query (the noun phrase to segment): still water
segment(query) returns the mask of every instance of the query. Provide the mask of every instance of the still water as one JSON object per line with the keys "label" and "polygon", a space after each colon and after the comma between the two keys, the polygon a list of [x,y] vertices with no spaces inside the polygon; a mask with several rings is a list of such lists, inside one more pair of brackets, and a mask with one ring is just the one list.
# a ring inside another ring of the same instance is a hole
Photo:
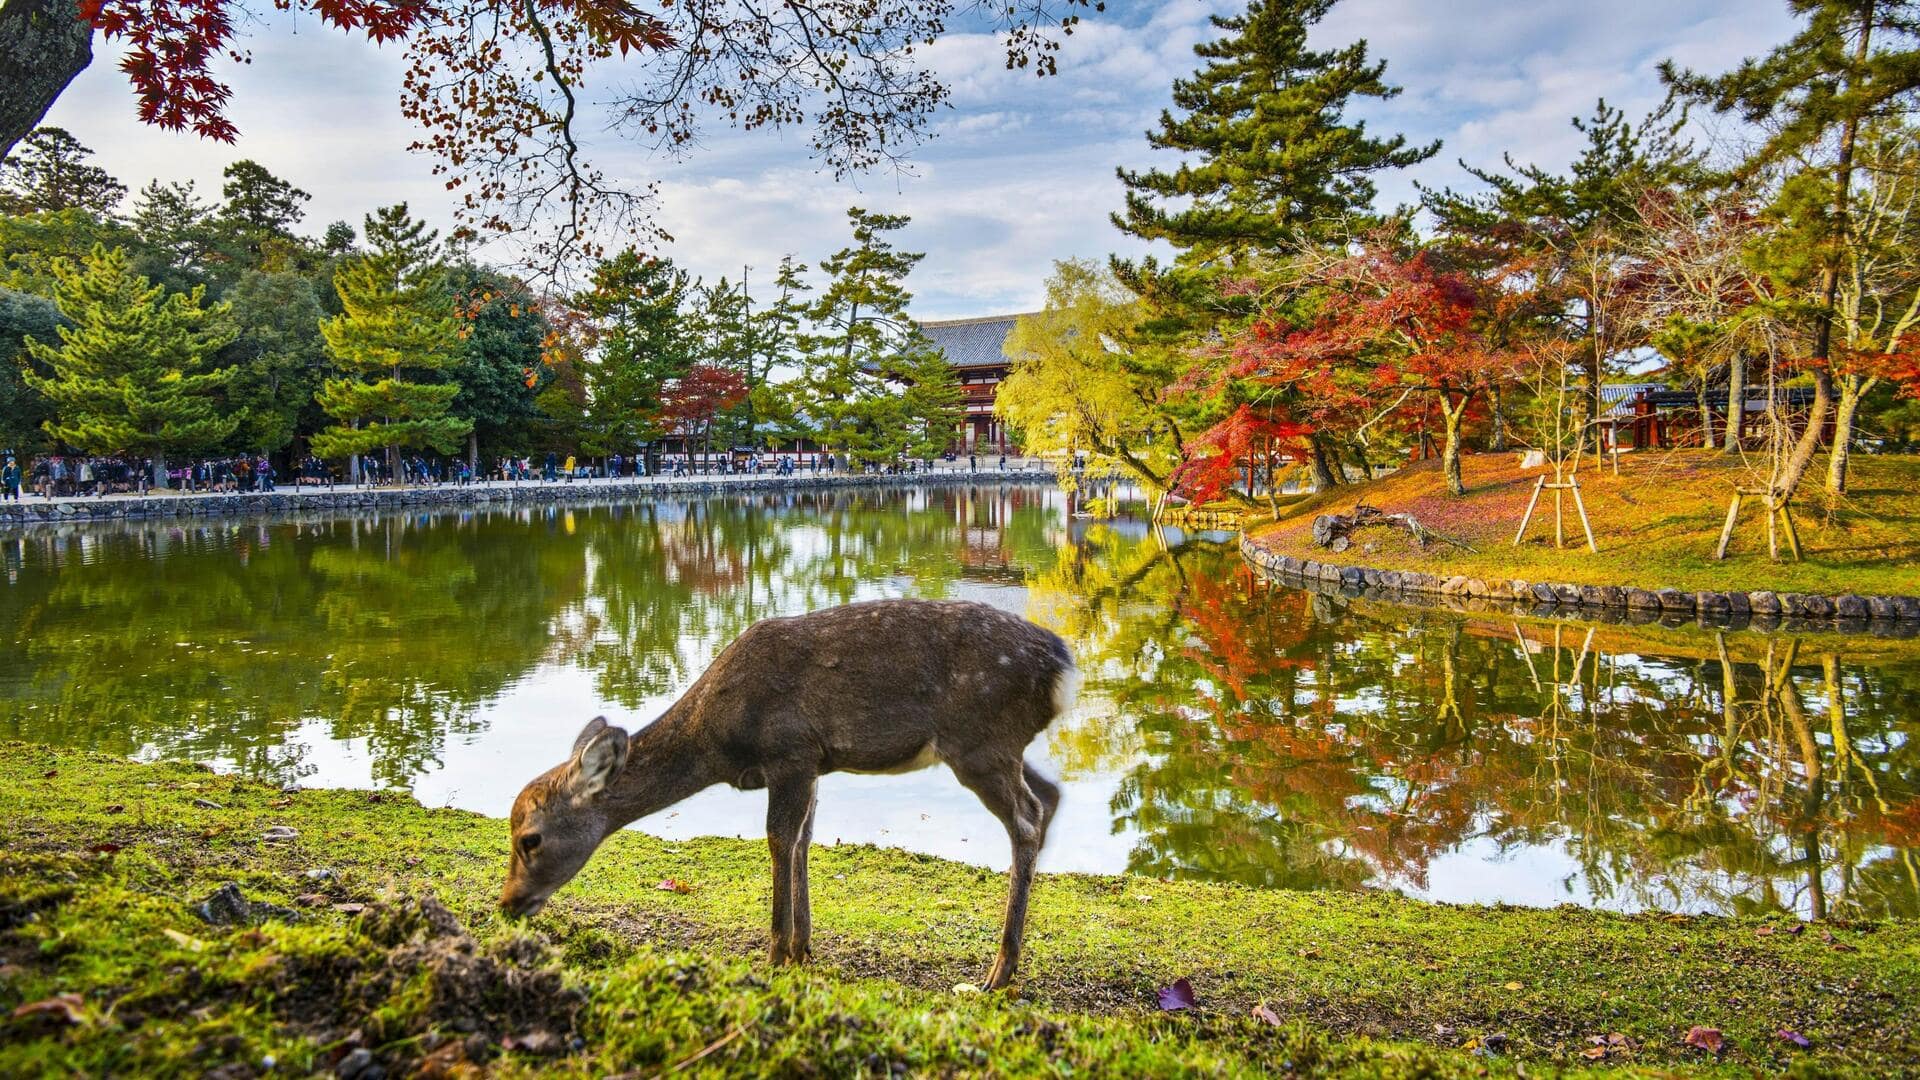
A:
{"label": "still water", "polygon": [[[738,633],[756,619],[876,596],[968,597],[1029,616],[1069,638],[1089,678],[1079,707],[1034,748],[1066,793],[1041,866],[1309,889],[1391,889],[1438,900],[1713,911],[1920,915],[1920,644],[1817,634],[1794,637],[1473,617],[1317,596],[1263,583],[1240,561],[1227,535],[1155,530],[1136,517],[1075,517],[1056,488],[757,494],[625,505],[29,530],[0,534],[0,736],[150,758],[181,756],[301,785],[404,786],[424,801],[503,815],[522,782],[563,756],[577,727],[597,712],[633,727],[656,715]],[[943,767],[902,777],[829,776],[822,784],[816,842],[877,842],[1003,868],[1005,833]],[[764,795],[715,788],[638,826],[663,836],[760,835]]]}

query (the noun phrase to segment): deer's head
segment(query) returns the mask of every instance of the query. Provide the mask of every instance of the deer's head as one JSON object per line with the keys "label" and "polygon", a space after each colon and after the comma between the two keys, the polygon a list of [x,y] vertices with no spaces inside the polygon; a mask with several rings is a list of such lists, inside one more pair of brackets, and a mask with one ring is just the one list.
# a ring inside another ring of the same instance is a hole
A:
{"label": "deer's head", "polygon": [[603,796],[628,759],[628,733],[596,716],[577,736],[570,759],[537,777],[522,790],[512,807],[510,863],[500,905],[508,916],[527,916],[538,912],[551,895],[575,876],[612,829]]}

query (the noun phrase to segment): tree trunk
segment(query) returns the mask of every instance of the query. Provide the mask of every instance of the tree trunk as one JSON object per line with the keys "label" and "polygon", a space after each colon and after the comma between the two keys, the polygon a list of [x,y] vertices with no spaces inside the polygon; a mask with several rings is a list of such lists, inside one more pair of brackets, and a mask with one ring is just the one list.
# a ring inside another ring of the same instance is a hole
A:
{"label": "tree trunk", "polygon": [[1330,464],[1326,447],[1320,436],[1316,434],[1310,438],[1310,459],[1313,483],[1316,491],[1326,491],[1340,484]]}
{"label": "tree trunk", "polygon": [[1834,435],[1831,448],[1827,489],[1829,496],[1837,497],[1845,495],[1850,455],[1850,443],[1857,410],[1863,396],[1873,385],[1876,380],[1855,375],[1846,375],[1839,380],[1839,397],[1836,411]]}
{"label": "tree trunk", "polygon": [[1696,401],[1702,427],[1702,449],[1711,449],[1716,443],[1713,433],[1711,410],[1704,373],[1696,391]]}
{"label": "tree trunk", "polygon": [[1489,452],[1498,453],[1508,450],[1508,436],[1503,407],[1503,394],[1497,386],[1488,390],[1490,409],[1491,431],[1488,446]]}
{"label": "tree trunk", "polygon": [[1457,497],[1466,495],[1461,466],[1461,433],[1471,396],[1464,396],[1457,405],[1451,405],[1443,395],[1441,402],[1445,434],[1442,456],[1444,474],[1448,491],[1452,495]]}
{"label": "tree trunk", "polygon": [[478,472],[478,445],[476,432],[470,430],[469,434],[466,458],[469,469]]}
{"label": "tree trunk", "polygon": [[164,453],[156,452],[153,459],[151,482],[153,489],[164,489],[169,488],[166,462]]}
{"label": "tree trunk", "polygon": [[5,158],[20,139],[40,124],[58,97],[91,60],[92,26],[81,17],[78,4],[71,0],[0,0],[0,158]]}
{"label": "tree trunk", "polygon": [[1746,389],[1745,378],[1747,358],[1744,354],[1736,354],[1729,359],[1729,381],[1726,430],[1723,449],[1729,453],[1738,452],[1744,425]]}
{"label": "tree trunk", "polygon": [[1776,507],[1792,497],[1810,465],[1812,458],[1821,444],[1827,416],[1833,401],[1833,380],[1830,372],[1824,365],[1813,369],[1815,385],[1815,398],[1807,418],[1806,427],[1776,474],[1772,488],[1773,501]]}

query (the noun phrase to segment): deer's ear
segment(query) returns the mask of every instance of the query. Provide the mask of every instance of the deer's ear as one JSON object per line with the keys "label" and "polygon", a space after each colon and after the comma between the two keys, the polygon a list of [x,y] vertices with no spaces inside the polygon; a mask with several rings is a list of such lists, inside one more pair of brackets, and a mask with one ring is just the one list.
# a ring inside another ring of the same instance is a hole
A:
{"label": "deer's ear", "polygon": [[608,787],[624,766],[628,758],[629,740],[625,731],[619,728],[605,725],[601,720],[602,728],[590,737],[576,753],[568,776],[570,796],[576,800],[584,800],[596,797]]}
{"label": "deer's ear", "polygon": [[578,755],[595,736],[610,727],[604,716],[596,716],[586,724],[577,736],[572,748],[572,753]]}

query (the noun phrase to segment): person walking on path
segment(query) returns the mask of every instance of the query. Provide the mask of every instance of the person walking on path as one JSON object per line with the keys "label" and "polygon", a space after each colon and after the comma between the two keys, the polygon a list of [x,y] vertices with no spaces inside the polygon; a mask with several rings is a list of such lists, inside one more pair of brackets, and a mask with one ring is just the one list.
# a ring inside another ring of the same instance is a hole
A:
{"label": "person walking on path", "polygon": [[0,467],[0,500],[21,501],[21,470],[13,455],[7,454],[4,465]]}

